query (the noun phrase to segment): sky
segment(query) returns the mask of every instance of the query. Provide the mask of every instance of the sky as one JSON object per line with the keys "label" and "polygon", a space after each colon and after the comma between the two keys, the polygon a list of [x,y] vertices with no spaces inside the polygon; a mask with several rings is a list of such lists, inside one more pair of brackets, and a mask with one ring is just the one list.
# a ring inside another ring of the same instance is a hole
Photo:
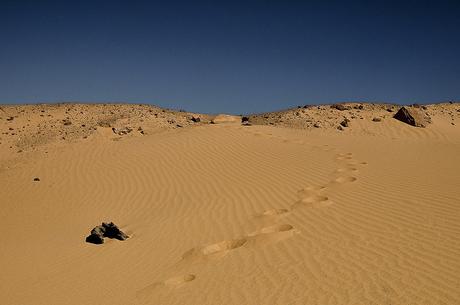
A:
{"label": "sky", "polygon": [[392,102],[402,104],[460,100],[460,1],[180,1],[45,1],[0,0],[0,103],[78,102],[114,102],[149,103],[165,107],[205,113],[229,113],[240,114],[278,110],[299,105],[354,101]]}

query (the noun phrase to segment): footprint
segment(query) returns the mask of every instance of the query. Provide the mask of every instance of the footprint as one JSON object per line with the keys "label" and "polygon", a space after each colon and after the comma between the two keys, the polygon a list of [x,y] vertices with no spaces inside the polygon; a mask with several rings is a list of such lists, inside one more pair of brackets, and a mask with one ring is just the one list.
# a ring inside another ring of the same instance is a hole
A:
{"label": "footprint", "polygon": [[316,194],[326,188],[325,186],[308,186],[298,191],[297,194],[299,198],[303,198],[307,196],[309,196],[313,194]]}
{"label": "footprint", "polygon": [[183,285],[180,284],[186,284],[184,283],[190,282],[196,279],[196,275],[192,274],[184,274],[186,275],[182,275],[174,277],[162,282],[156,282],[151,284],[136,292],[136,297],[139,298],[145,298],[150,296],[154,289],[155,289],[159,287],[170,286],[174,286],[178,287]]}
{"label": "footprint", "polygon": [[240,247],[244,245],[247,241],[246,239],[242,238],[243,239],[239,239],[227,240],[214,244],[209,245],[203,248],[202,248],[201,252],[205,255],[210,255],[216,253],[223,252],[235,249]]}
{"label": "footprint", "polygon": [[340,173],[347,172],[356,172],[359,170],[355,167],[350,165],[345,167],[339,168],[334,172]]}
{"label": "footprint", "polygon": [[341,184],[354,182],[355,180],[356,182],[357,178],[352,176],[347,176],[349,177],[340,177],[336,178],[333,182]]}
{"label": "footprint", "polygon": [[337,154],[336,157],[337,160],[349,160],[353,159],[353,154],[351,153],[344,153],[346,154],[341,153],[339,154]]}
{"label": "footprint", "polygon": [[330,199],[326,196],[320,195],[312,195],[301,199],[300,201],[307,203],[310,203],[321,202],[329,200]]}
{"label": "footprint", "polygon": [[257,215],[258,216],[273,216],[280,215],[290,212],[286,209],[270,209],[265,211],[261,214]]}
{"label": "footprint", "polygon": [[247,238],[240,238],[238,239],[226,240],[213,244],[208,245],[203,247],[199,247],[193,248],[189,250],[182,255],[182,259],[205,257],[224,256],[230,251],[238,248],[243,246],[247,242]]}
{"label": "footprint", "polygon": [[187,275],[182,275],[171,278],[163,282],[166,285],[176,286],[187,282],[190,282],[196,279],[196,275],[192,274],[185,274]]}
{"label": "footprint", "polygon": [[279,224],[270,226],[263,228],[248,235],[251,243],[255,246],[263,246],[269,244],[275,243],[291,237],[295,234],[300,232],[297,230],[295,230],[293,226],[289,224]]}
{"label": "footprint", "polygon": [[299,200],[292,205],[291,207],[292,209],[296,209],[302,207],[322,207],[331,205],[332,203],[327,196],[317,195],[312,195]]}
{"label": "footprint", "polygon": [[257,231],[247,235],[251,237],[254,236],[256,236],[262,234],[269,234],[273,233],[282,232],[293,230],[294,227],[292,225],[288,224],[279,224],[275,225],[263,228]]}

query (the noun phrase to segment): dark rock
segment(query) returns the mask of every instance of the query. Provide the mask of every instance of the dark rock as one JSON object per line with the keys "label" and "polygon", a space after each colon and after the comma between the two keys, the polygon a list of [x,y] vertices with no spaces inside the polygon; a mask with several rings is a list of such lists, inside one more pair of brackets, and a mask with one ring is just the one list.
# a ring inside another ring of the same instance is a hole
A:
{"label": "dark rock", "polygon": [[98,244],[102,244],[104,243],[104,239],[105,237],[113,239],[124,240],[125,240],[130,237],[123,232],[112,222],[109,223],[104,223],[103,222],[101,226],[96,226],[96,227],[92,229],[90,235],[86,237],[86,242],[91,243]]}
{"label": "dark rock", "polygon": [[242,125],[245,126],[251,126],[253,125],[249,122],[249,118],[247,117],[242,117]]}
{"label": "dark rock", "polygon": [[394,110],[390,108],[386,109],[387,112],[394,112]]}
{"label": "dark rock", "polygon": [[64,119],[63,121],[63,125],[67,126],[72,124],[72,122],[68,119]]}
{"label": "dark rock", "polygon": [[192,116],[191,119],[192,122],[199,123],[201,121],[200,117],[198,117]]}
{"label": "dark rock", "polygon": [[86,237],[86,242],[96,244],[103,244],[104,242],[104,240],[103,235],[99,234],[92,234]]}
{"label": "dark rock", "polygon": [[106,237],[114,239],[122,240],[126,240],[129,236],[127,235],[123,232],[112,222],[108,223],[102,223],[102,228],[104,229],[103,236]]}
{"label": "dark rock", "polygon": [[346,118],[339,124],[343,127],[349,127],[349,123],[351,121]]}
{"label": "dark rock", "polygon": [[350,110],[350,107],[348,106],[346,106],[342,104],[334,104],[329,107],[335,109],[336,109],[340,111],[349,110]]}
{"label": "dark rock", "polygon": [[381,122],[382,119],[380,118],[375,117],[371,120],[374,122]]}
{"label": "dark rock", "polygon": [[342,131],[345,129],[343,127],[339,125],[337,128],[338,130]]}
{"label": "dark rock", "polygon": [[408,124],[412,126],[419,127],[426,127],[430,122],[431,124],[431,118],[427,115],[418,109],[414,108],[409,108],[401,107],[398,111],[393,117],[398,120]]}
{"label": "dark rock", "polygon": [[320,122],[319,124],[318,122],[314,124],[313,127],[317,128],[321,128]]}
{"label": "dark rock", "polygon": [[40,181],[40,178],[36,177],[32,180],[35,181]]}

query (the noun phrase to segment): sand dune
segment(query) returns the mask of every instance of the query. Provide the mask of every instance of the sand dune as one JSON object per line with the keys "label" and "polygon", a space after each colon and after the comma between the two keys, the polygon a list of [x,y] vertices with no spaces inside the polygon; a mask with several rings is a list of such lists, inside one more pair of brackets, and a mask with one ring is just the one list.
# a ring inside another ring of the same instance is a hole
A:
{"label": "sand dune", "polygon": [[[294,304],[460,304],[460,128],[460,104],[444,104],[427,106],[433,123],[425,128],[416,128],[393,119],[386,106],[366,105],[361,109],[351,107],[343,111],[324,106],[311,110],[302,108],[250,117],[251,126],[242,126],[236,117],[221,116],[211,124],[214,117],[203,115],[198,123],[191,120],[193,113],[167,111],[154,107],[134,105],[81,105],[1,106],[0,182],[2,246],[0,252],[0,300],[2,304]],[[131,237],[127,241],[108,240],[102,246],[84,243],[89,231],[103,221],[114,221]],[[350,127],[336,129],[343,117],[350,117]],[[133,130],[121,135],[114,132],[127,127]]]}

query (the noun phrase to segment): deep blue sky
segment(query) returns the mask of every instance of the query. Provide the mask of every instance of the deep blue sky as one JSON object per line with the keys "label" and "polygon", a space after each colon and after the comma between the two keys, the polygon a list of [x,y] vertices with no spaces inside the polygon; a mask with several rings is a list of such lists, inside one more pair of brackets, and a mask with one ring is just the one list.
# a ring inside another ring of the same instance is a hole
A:
{"label": "deep blue sky", "polygon": [[303,104],[357,100],[408,103],[460,99],[460,1],[253,1],[182,1],[64,1],[0,1],[0,103],[19,103],[73,101],[113,101],[154,104],[200,112],[219,112],[242,113],[268,111]]}

